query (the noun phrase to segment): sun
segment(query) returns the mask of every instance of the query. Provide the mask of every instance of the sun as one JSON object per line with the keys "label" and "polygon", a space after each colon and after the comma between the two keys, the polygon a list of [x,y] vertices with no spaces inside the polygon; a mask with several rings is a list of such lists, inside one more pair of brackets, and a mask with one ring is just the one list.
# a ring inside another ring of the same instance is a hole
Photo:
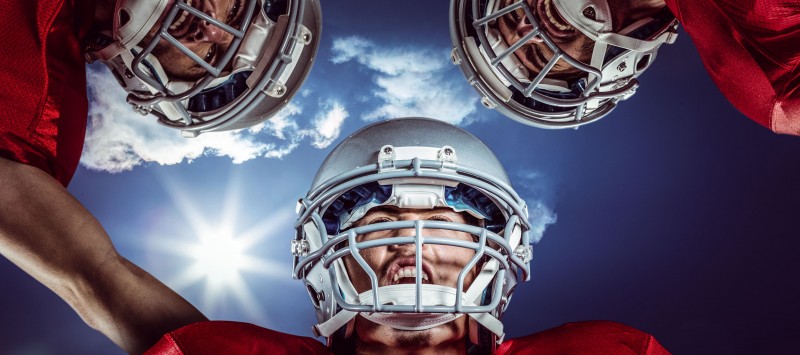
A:
{"label": "sun", "polygon": [[253,256],[253,252],[270,245],[268,241],[277,231],[293,222],[293,216],[289,208],[272,214],[254,225],[244,228],[238,225],[237,216],[240,209],[239,186],[236,179],[229,179],[229,184],[224,194],[226,200],[214,211],[220,211],[216,216],[204,215],[198,208],[201,204],[194,200],[185,189],[168,177],[161,176],[162,184],[176,210],[183,218],[174,222],[181,226],[175,229],[185,231],[184,235],[160,236],[153,238],[156,253],[179,257],[179,264],[186,265],[175,270],[164,280],[167,285],[189,298],[188,289],[198,284],[202,286],[198,308],[209,316],[215,316],[218,310],[236,308],[250,315],[262,315],[263,310],[258,300],[245,278],[245,274],[257,274],[261,281],[269,283],[288,278],[290,267],[279,262]]}
{"label": "sun", "polygon": [[228,280],[235,278],[242,271],[244,264],[243,259],[246,257],[243,243],[238,239],[230,235],[211,233],[200,238],[200,242],[190,248],[190,252],[195,264],[208,279],[210,283],[215,283],[224,284]]}

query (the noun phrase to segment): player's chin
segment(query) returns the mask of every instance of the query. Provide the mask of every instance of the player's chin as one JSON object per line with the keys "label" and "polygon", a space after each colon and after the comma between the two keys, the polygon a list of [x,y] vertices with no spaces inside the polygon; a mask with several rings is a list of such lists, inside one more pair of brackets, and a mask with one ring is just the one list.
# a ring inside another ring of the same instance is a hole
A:
{"label": "player's chin", "polygon": [[420,348],[439,347],[452,342],[460,342],[467,334],[466,317],[461,317],[453,321],[431,328],[423,330],[405,330],[397,329],[384,325],[375,323],[358,316],[356,324],[356,332],[361,341],[372,343],[378,343],[388,347],[410,349],[419,347]]}

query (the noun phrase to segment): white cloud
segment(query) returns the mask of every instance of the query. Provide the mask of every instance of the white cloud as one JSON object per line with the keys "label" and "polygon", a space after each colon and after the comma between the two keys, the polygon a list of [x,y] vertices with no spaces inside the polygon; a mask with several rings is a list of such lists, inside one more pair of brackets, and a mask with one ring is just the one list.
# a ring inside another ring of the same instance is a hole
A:
{"label": "white cloud", "polygon": [[526,201],[528,208],[529,217],[528,219],[532,226],[530,233],[531,241],[535,243],[540,241],[548,225],[556,223],[557,217],[551,202],[553,194],[553,188],[546,178],[539,172],[527,170],[523,170],[517,172],[513,181],[515,189],[522,199]]}
{"label": "white cloud", "polygon": [[530,238],[533,243],[538,243],[543,236],[547,226],[557,222],[557,214],[554,213],[553,209],[539,200],[530,200],[528,203],[529,220],[532,226],[530,233]]}
{"label": "white cloud", "polygon": [[312,144],[314,146],[321,149],[327,147],[339,136],[342,124],[349,114],[341,104],[337,103],[328,103],[329,107],[327,111],[320,114],[314,121],[314,130],[308,133],[313,137]]}
{"label": "white cloud", "polygon": [[354,36],[342,38],[334,40],[333,49],[333,56],[331,59],[332,63],[339,64],[348,61],[358,56],[373,46],[372,42],[362,38]]}
{"label": "white cloud", "polygon": [[468,123],[474,119],[471,115],[476,113],[478,98],[463,81],[462,77],[453,73],[458,71],[457,67],[449,64],[449,51],[407,46],[381,46],[369,40],[359,37],[352,36],[334,40],[332,50],[333,56],[331,61],[336,64],[353,61],[374,72],[373,83],[375,87],[373,96],[379,99],[380,103],[377,107],[365,113],[363,119],[369,121],[407,116],[421,116],[439,119],[455,124]]}
{"label": "white cloud", "polygon": [[303,108],[294,101],[269,120],[245,130],[205,133],[195,138],[183,138],[179,131],[158,125],[154,116],[143,116],[135,113],[125,101],[126,94],[104,67],[87,71],[91,104],[89,114],[90,125],[87,130],[81,163],[89,169],[113,172],[129,170],[136,166],[151,162],[168,165],[190,162],[202,156],[217,156],[230,158],[233,163],[238,164],[258,157],[282,158],[297,148],[304,137],[310,137],[311,144],[318,148],[328,147],[339,135],[340,128],[348,114],[343,105],[334,101],[327,101],[319,104],[317,118],[309,127],[302,127],[296,120],[302,116]]}

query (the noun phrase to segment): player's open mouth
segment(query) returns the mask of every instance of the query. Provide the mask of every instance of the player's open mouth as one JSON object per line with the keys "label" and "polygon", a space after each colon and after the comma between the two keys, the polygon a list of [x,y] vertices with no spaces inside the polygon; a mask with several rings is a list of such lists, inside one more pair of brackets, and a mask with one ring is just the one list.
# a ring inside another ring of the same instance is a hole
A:
{"label": "player's open mouth", "polygon": [[[185,26],[183,25],[188,25],[188,21],[186,21],[189,15],[188,11],[180,10],[176,20],[169,26],[169,32],[174,35],[184,31],[179,31],[179,29],[183,30]],[[193,0],[185,0],[186,4],[191,7],[193,7]]]}
{"label": "player's open mouth", "polygon": [[575,36],[575,28],[566,21],[563,18],[554,7],[552,0],[540,0],[536,2],[535,14],[539,23],[554,40],[569,39]]}
{"label": "player's open mouth", "polygon": [[[401,257],[392,262],[386,269],[386,274],[382,277],[381,284],[383,285],[412,284],[416,283],[417,269],[414,256],[409,257]],[[433,284],[432,274],[430,266],[423,260],[421,269],[422,273],[421,278],[423,284]]]}
{"label": "player's open mouth", "polygon": [[[417,273],[416,267],[411,266],[409,267],[403,267],[397,270],[391,278],[391,285],[400,284],[412,284],[416,283],[416,279]],[[430,278],[424,271],[422,274],[422,283],[426,284],[430,284]]]}

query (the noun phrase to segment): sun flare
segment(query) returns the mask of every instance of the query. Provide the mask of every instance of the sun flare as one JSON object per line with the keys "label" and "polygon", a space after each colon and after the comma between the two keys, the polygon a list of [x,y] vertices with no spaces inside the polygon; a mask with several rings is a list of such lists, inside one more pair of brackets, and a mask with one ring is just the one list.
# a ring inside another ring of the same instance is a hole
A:
{"label": "sun flare", "polygon": [[254,274],[264,282],[273,282],[265,278],[280,280],[289,278],[290,273],[288,265],[253,255],[269,246],[267,242],[277,231],[290,225],[294,218],[290,210],[273,213],[248,228],[241,228],[237,219],[241,204],[238,197],[240,189],[235,179],[231,179],[225,193],[225,201],[214,211],[218,214],[211,216],[209,212],[202,213],[198,207],[203,205],[193,199],[183,188],[167,177],[163,177],[162,182],[177,212],[183,217],[181,221],[175,221],[181,226],[190,228],[177,228],[180,234],[166,237],[160,235],[153,238],[157,252],[177,256],[178,264],[185,265],[174,270],[164,281],[171,287],[191,299],[188,289],[195,285],[202,285],[199,308],[212,318],[218,310],[234,308],[251,315],[262,315],[263,310],[257,298],[246,280],[245,275]]}

